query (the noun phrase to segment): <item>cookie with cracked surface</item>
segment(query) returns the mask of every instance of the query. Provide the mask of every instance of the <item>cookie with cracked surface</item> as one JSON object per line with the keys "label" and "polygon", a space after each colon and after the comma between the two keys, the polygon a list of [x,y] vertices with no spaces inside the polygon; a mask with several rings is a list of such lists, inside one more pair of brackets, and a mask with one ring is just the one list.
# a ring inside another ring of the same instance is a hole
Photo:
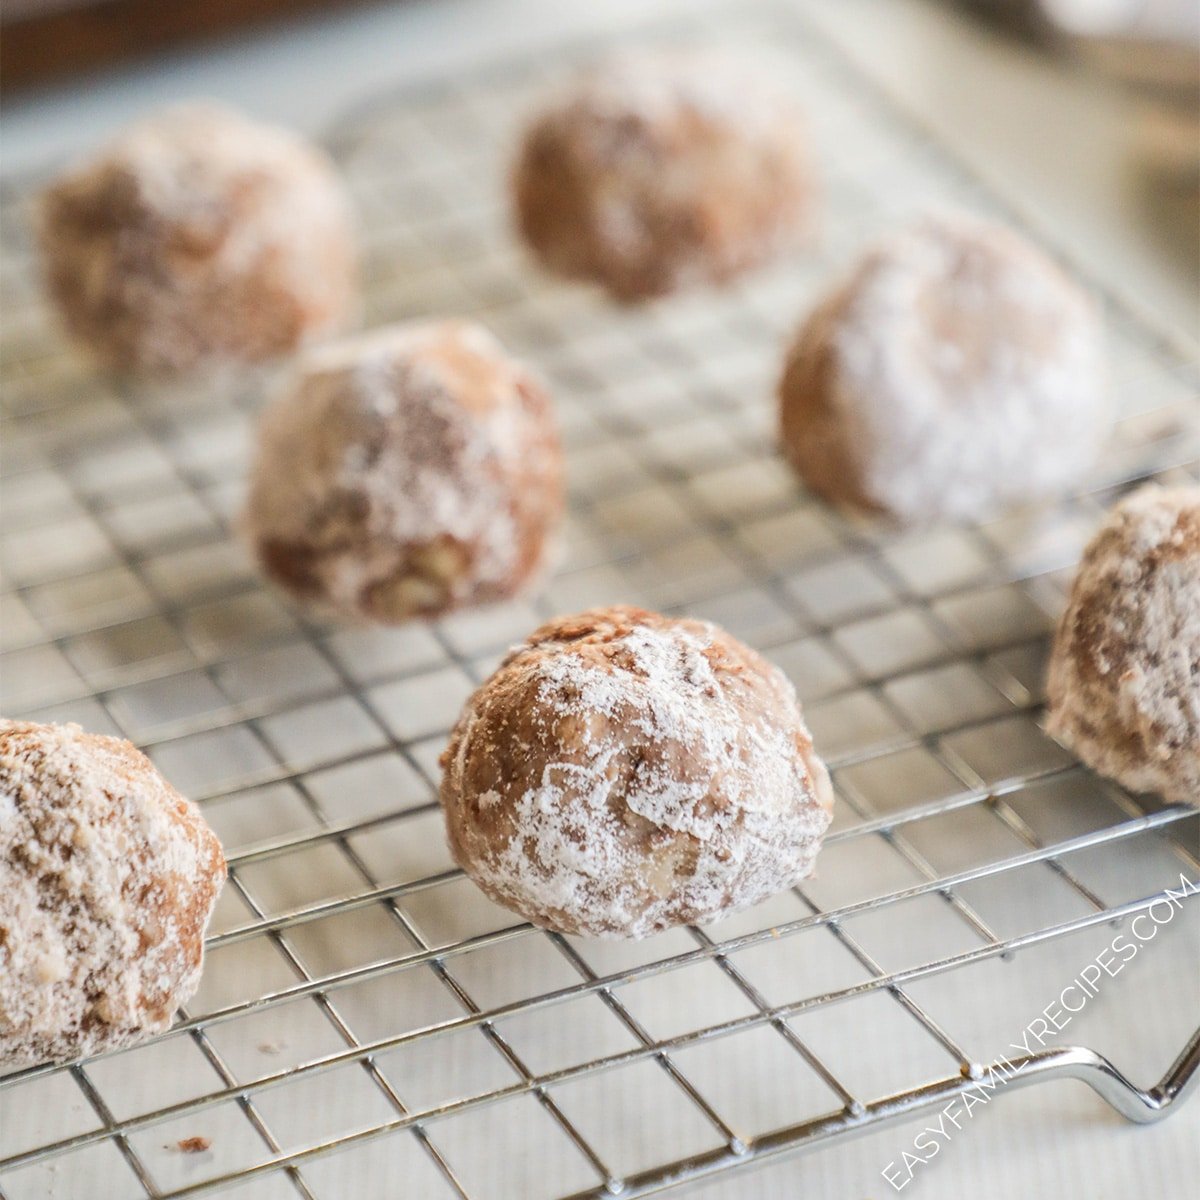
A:
{"label": "cookie with cracked surface", "polygon": [[203,966],[203,935],[227,871],[220,845],[198,811],[166,782],[146,757],[123,739],[84,733],[79,727],[0,720],[0,1066],[15,1067],[66,1060],[120,1048],[168,1027],[177,1008],[195,992]]}
{"label": "cookie with cracked surface", "polygon": [[789,887],[809,873],[832,815],[829,775],[814,750],[792,687],[778,668],[710,622],[665,617],[636,608],[612,607],[550,621],[517,647],[467,703],[444,753],[441,795],[452,856],[487,895],[542,927],[600,937],[642,937],[680,924],[709,922]]}

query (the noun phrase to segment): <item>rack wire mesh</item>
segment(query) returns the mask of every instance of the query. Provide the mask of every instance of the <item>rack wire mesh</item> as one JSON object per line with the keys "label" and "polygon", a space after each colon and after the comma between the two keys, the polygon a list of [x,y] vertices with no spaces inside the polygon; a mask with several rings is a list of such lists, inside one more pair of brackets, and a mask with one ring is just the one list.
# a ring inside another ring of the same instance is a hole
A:
{"label": "rack wire mesh", "polygon": [[[1110,295],[1107,304],[1121,437],[1087,490],[1052,509],[973,526],[898,533],[841,517],[801,493],[773,452],[772,384],[784,339],[824,282],[866,239],[917,209],[948,202],[1015,222],[1018,218],[791,11],[763,3],[645,31],[648,38],[738,42],[781,59],[807,106],[823,178],[825,225],[818,249],[728,289],[621,310],[588,289],[535,276],[505,228],[504,161],[526,103],[552,78],[603,47],[591,41],[545,63],[503,62],[441,85],[383,98],[347,118],[332,140],[363,214],[369,323],[446,312],[476,315],[547,375],[561,405],[572,493],[564,563],[539,598],[387,632],[316,625],[260,584],[230,529],[264,373],[165,387],[98,378],[63,352],[36,286],[27,232],[28,183],[3,191],[3,678],[7,711],[129,736],[204,810],[228,849],[230,875],[209,942],[203,987],[170,1033],[125,1053],[0,1078],[0,1193],[12,1200],[40,1195],[333,1197],[377,1193],[382,1180],[405,1180],[405,1195],[458,1197],[640,1195],[870,1127],[958,1094],[1043,1004],[1045,952],[1061,962],[1196,873],[1196,811],[1135,798],[1086,772],[1038,729],[1045,640],[1082,541],[1112,498],[1145,475],[1195,480],[1195,365]],[[746,914],[635,944],[594,943],[534,930],[481,898],[448,860],[435,801],[436,757],[459,705],[508,644],[549,613],[617,600],[711,616],[779,662],[795,682],[838,789],[838,813],[816,877]],[[1159,1115],[1195,1080],[1195,1038],[1156,1090],[1136,1089],[1091,1050],[1033,1051],[1023,1081],[1075,1073],[1135,1120]],[[1177,922],[1158,1011],[1194,1009],[1194,923]],[[174,1144],[198,1134],[212,1143],[204,1155],[179,1155]]]}

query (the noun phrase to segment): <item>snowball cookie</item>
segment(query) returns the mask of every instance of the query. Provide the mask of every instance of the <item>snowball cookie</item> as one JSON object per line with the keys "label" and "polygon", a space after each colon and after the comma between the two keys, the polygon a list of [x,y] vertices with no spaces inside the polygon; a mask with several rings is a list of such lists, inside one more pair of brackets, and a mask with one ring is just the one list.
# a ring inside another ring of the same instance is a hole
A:
{"label": "snowball cookie", "polygon": [[0,719],[0,1067],[15,1067],[70,1059],[122,1047],[168,1027],[176,1009],[194,993],[201,974],[204,931],[227,871],[220,844],[197,810],[160,776],[149,760],[123,739],[86,734],[76,725],[55,726]]}
{"label": "snowball cookie", "polygon": [[1140,489],[1115,507],[1086,549],[1055,637],[1048,674],[1048,730],[1087,764],[1135,792],[1158,792],[1168,801],[1200,804],[1200,486],[1165,488],[1151,485]]}
{"label": "snowball cookie", "polygon": [[464,321],[396,325],[310,351],[300,362],[295,380],[264,413],[244,523],[265,573],[305,602],[340,616],[391,622],[512,596],[540,572],[563,507],[562,456],[551,401],[525,368],[506,357],[499,343],[483,328]]}
{"label": "snowball cookie", "polygon": [[696,283],[726,280],[803,238],[810,223],[813,187],[803,123],[789,100],[763,77],[762,69],[710,53],[636,52],[606,62],[573,81],[533,119],[520,148],[514,173],[515,212],[521,233],[545,266],[559,273],[596,280],[625,301],[662,294]]}
{"label": "snowball cookie", "polygon": [[812,490],[842,506],[888,514],[903,522],[983,519],[1006,505],[1056,494],[1071,485],[1089,467],[1110,427],[1111,415],[1103,384],[1102,334],[1099,319],[1084,294],[1037,250],[1003,227],[946,213],[928,218],[876,245],[810,316],[788,354],[780,389],[782,441],[785,452]]}
{"label": "snowball cookie", "polygon": [[319,150],[288,131],[259,124],[215,105],[176,106],[131,127],[95,157],[57,180],[41,198],[39,234],[46,280],[68,328],[104,365],[121,370],[178,371],[216,360],[256,361],[291,350],[304,340],[343,324],[356,301],[356,258],[349,202],[330,160]]}
{"label": "snowball cookie", "polygon": [[550,621],[514,650],[468,702],[444,751],[441,794],[452,856],[487,895],[542,927],[600,937],[642,937],[679,924],[707,922],[787,888],[808,874],[831,818],[832,794],[828,774],[814,750],[792,687],[779,670],[710,622],[668,618],[637,608],[613,607]]}

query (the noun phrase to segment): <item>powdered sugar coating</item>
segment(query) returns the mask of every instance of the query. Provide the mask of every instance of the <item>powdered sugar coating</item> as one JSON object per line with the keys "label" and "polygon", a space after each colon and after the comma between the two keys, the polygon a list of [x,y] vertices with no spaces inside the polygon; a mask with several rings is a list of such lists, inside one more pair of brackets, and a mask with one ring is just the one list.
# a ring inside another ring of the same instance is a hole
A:
{"label": "powdered sugar coating", "polygon": [[851,274],[809,317],[790,350],[780,390],[783,447],[811,488],[835,502],[889,514],[904,522],[987,518],[1004,506],[1058,493],[1080,478],[1094,458],[1113,421],[1105,390],[1101,323],[1088,300],[1050,261],[1008,229],[961,215],[940,213],[891,236],[866,254]]}
{"label": "powdered sugar coating", "polygon": [[725,280],[804,238],[810,224],[813,188],[802,119],[785,91],[761,67],[730,55],[676,50],[628,52],[601,63],[569,82],[533,117],[520,149],[514,175],[517,222],[524,237],[546,265],[561,274],[596,279],[623,300],[660,294],[701,282]]}
{"label": "powdered sugar coating", "polygon": [[1048,673],[1048,730],[1088,764],[1134,791],[1157,792],[1170,801],[1200,805],[1200,487],[1163,488],[1152,485],[1138,490],[1115,507],[1087,547],[1057,631]]}
{"label": "powdered sugar coating", "polygon": [[524,368],[506,357],[497,341],[479,325],[451,321],[392,326],[310,351],[298,365],[294,379],[263,415],[244,524],[265,571],[304,601],[344,616],[393,622],[514,594],[542,569],[562,506],[561,453],[550,399]]}
{"label": "powdered sugar coating", "polygon": [[203,934],[226,873],[220,845],[194,806],[180,796],[127,741],[84,733],[75,725],[59,726],[0,720],[0,1066],[13,1067],[89,1055],[125,1046],[169,1026],[175,1010],[195,992],[202,968]]}
{"label": "powdered sugar coating", "polygon": [[831,817],[832,793],[826,769],[813,751],[792,687],[777,668],[709,622],[670,619],[635,608],[615,607],[549,622],[516,649],[467,703],[443,756],[442,800],[453,857],[487,894],[540,926],[601,937],[641,937],[681,923],[709,921],[784,889],[808,874]]}
{"label": "powdered sugar coating", "polygon": [[257,123],[215,104],[176,106],[131,126],[102,151],[55,182],[41,198],[39,234],[48,285],[70,329],[104,363],[119,369],[180,370],[219,360],[260,360],[345,324],[355,304],[357,273],[351,206],[331,161],[318,149],[288,131]]}

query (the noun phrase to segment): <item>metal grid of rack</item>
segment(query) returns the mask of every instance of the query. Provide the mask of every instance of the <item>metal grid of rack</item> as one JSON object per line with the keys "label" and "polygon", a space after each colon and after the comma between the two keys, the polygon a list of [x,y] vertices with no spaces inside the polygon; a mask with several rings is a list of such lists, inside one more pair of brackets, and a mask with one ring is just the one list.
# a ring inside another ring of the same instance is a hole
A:
{"label": "metal grid of rack", "polygon": [[[628,309],[532,273],[505,227],[503,163],[525,104],[556,74],[602,47],[589,43],[546,65],[504,63],[440,87],[380,100],[347,120],[332,141],[363,213],[368,323],[447,312],[475,315],[547,375],[561,406],[572,496],[563,563],[540,597],[389,632],[316,625],[259,583],[232,533],[251,425],[270,373],[162,387],[97,378],[64,353],[37,291],[25,227],[26,188],[3,195],[3,661],[6,710],[129,736],[201,807],[226,844],[230,867],[200,992],[170,1033],[122,1054],[0,1078],[0,1193],[12,1200],[105,1181],[103,1195],[340,1197],[348,1180],[407,1180],[408,1195],[457,1197],[641,1195],[895,1119],[958,1094],[1042,1005],[1026,963],[1134,914],[1196,872],[1196,811],[1141,802],[1086,772],[1038,729],[1045,640],[1082,541],[1113,497],[1145,475],[1195,479],[1196,372],[1173,347],[1107,297],[1122,436],[1087,491],[1052,509],[972,527],[899,532],[843,518],[802,494],[773,452],[773,377],[786,336],[827,279],[870,236],[926,205],[951,203],[1014,220],[1014,216],[792,14],[763,4],[646,36],[745,43],[780,58],[806,103],[823,176],[825,223],[819,247],[731,288]],[[708,928],[674,931],[640,944],[593,943],[534,930],[481,898],[448,860],[435,801],[436,758],[459,705],[508,644],[549,613],[617,600],[711,616],[779,662],[795,682],[838,789],[838,813],[816,876],[786,895]],[[1152,1120],[1195,1078],[1195,1038],[1157,1091],[1137,1090],[1091,1050],[1052,1047],[1030,1055],[1021,1083],[1068,1073],[1086,1079],[1130,1118]],[[199,1133],[212,1147],[194,1158],[173,1145]],[[1176,938],[1180,986],[1186,991],[1188,945]],[[852,1056],[826,1052],[851,1031]]]}

